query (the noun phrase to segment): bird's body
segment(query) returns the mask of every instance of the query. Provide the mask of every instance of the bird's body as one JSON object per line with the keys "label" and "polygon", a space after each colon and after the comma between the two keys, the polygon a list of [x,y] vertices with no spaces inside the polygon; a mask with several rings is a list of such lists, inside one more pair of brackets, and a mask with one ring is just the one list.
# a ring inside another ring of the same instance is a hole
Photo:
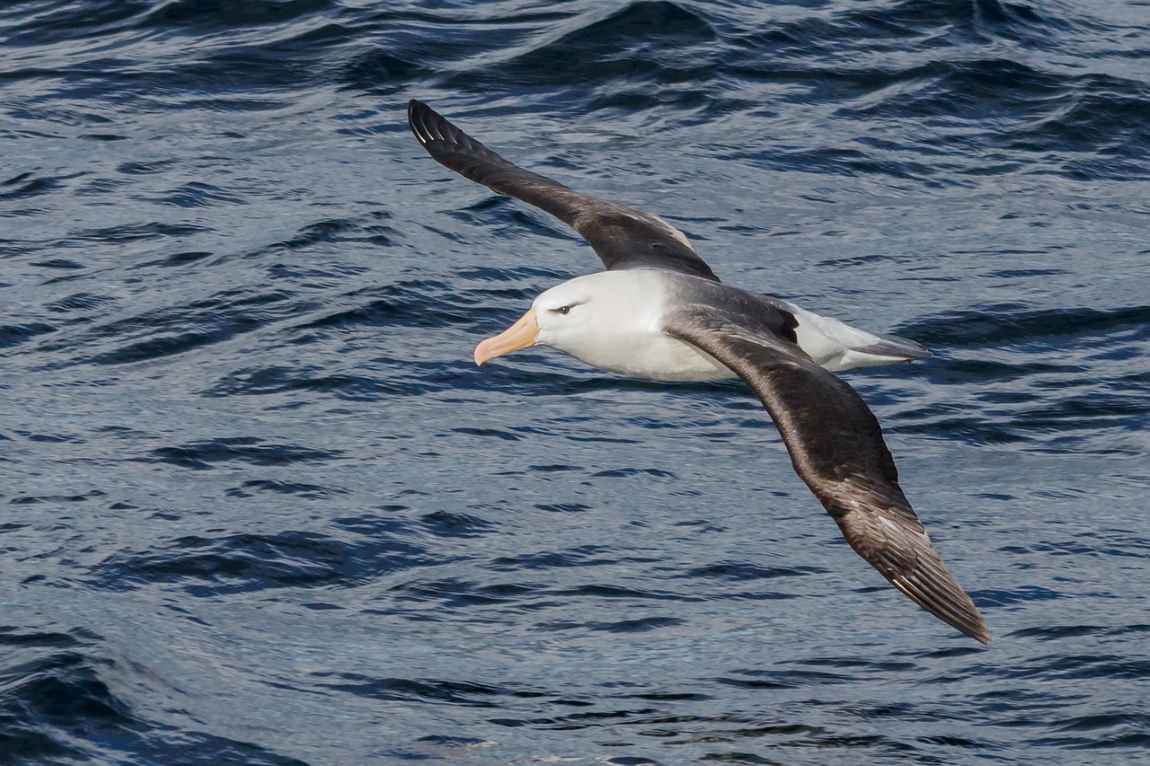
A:
{"label": "bird's body", "polygon": [[540,207],[572,226],[590,242],[608,270],[570,280],[543,292],[515,325],[475,347],[477,364],[534,344],[556,347],[592,366],[625,375],[665,381],[703,381],[739,377],[760,397],[779,429],[795,469],[837,524],[851,547],[908,597],[960,631],[986,643],[990,635],[976,607],[946,568],[899,486],[897,471],[877,421],[858,394],[830,371],[925,358],[930,354],[913,341],[870,333],[799,307],[784,300],[722,284],[684,234],[657,216],[577,193],[554,180],[520,168],[487,148],[419,101],[409,104],[409,122],[417,139],[437,161],[473,180]]}
{"label": "bird's body", "polygon": [[720,304],[749,322],[759,322],[780,330],[815,362],[832,371],[895,363],[929,357],[927,350],[910,340],[878,336],[803,309],[782,299],[753,293],[689,274],[647,267],[633,269],[601,272],[578,277],[552,289],[562,290],[569,303],[581,302],[583,294],[597,293],[597,308],[588,332],[572,337],[565,351],[594,367],[625,375],[665,381],[706,381],[737,377],[734,372],[695,347],[667,335],[661,322],[669,309],[685,302]]}

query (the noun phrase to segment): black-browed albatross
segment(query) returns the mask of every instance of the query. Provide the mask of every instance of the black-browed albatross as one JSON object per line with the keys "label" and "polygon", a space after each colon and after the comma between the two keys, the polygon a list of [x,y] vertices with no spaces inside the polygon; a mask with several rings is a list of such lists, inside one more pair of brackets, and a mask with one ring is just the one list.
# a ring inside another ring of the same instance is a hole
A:
{"label": "black-browed albatross", "polygon": [[940,619],[982,643],[990,642],[989,629],[969,596],[948,571],[899,486],[897,471],[876,419],[856,391],[829,371],[929,357],[920,345],[900,338],[874,335],[779,300],[722,284],[682,232],[657,216],[575,192],[552,179],[518,167],[475,140],[419,100],[411,100],[408,112],[410,128],[428,153],[441,164],[493,190],[535,205],[570,225],[589,242],[607,270],[569,280],[540,294],[526,313],[507,330],[478,344],[473,355],[477,364],[531,345],[553,346],[593,366],[618,373],[659,380],[709,380],[737,376],[751,386],[773,418],[797,472],[833,518],[851,547],[908,597]]}

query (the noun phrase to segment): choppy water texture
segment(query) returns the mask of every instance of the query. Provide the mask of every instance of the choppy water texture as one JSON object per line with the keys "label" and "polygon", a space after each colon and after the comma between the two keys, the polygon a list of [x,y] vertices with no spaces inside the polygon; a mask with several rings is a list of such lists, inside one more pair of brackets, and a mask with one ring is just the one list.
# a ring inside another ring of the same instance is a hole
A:
{"label": "choppy water texture", "polygon": [[[812,764],[1122,764],[1150,759],[1150,522],[1150,5],[1144,2],[914,0],[747,2],[376,2],[368,0],[47,0],[0,5],[0,476],[0,762],[7,764]],[[476,370],[471,346],[518,316],[538,290],[599,266],[589,249],[554,220],[454,176],[424,155],[403,123],[407,98],[422,97],[509,156],[579,188],[660,212],[687,232],[726,282],[789,296],[811,309],[924,342],[937,353],[927,364],[847,373],[883,422],[907,492],[996,635],[985,650],[918,610],[851,553],[791,467],[773,426],[741,385],[656,385],[599,375],[555,353],[528,353]]]}

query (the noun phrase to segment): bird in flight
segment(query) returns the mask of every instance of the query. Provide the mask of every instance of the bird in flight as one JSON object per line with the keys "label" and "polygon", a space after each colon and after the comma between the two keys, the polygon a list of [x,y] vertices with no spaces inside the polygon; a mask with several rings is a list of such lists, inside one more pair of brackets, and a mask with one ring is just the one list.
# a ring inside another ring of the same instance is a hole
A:
{"label": "bird in flight", "polygon": [[739,377],[754,390],[777,426],[796,471],[837,524],[851,548],[915,603],[961,632],[985,644],[991,635],[977,607],[946,567],[900,487],[897,470],[877,420],[860,396],[832,371],[926,358],[930,353],[913,341],[870,333],[779,299],[723,284],[681,231],[657,216],[577,192],[556,181],[513,164],[461,130],[423,102],[411,100],[408,111],[409,124],[417,140],[436,161],[467,178],[546,211],[573,228],[589,242],[607,270],[571,279],[540,294],[522,317],[502,333],[478,343],[473,356],[478,365],[534,344],[555,347],[599,369],[655,380],[697,381]]}

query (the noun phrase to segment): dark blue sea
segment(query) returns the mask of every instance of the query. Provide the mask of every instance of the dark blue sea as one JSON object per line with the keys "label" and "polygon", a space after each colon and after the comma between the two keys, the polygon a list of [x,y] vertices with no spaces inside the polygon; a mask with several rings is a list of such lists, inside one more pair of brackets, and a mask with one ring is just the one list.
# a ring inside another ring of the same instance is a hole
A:
{"label": "dark blue sea", "polygon": [[[0,764],[359,766],[366,764],[601,765],[1150,764],[1150,3],[1141,0],[794,0],[787,2],[465,0],[8,0],[0,6]],[[882,421],[907,494],[995,635],[986,649],[919,610],[855,555],[792,468],[775,427],[743,384],[655,384],[602,374],[558,353],[535,349],[476,369],[472,347],[516,319],[541,290],[600,266],[589,246],[552,217],[458,177],[429,158],[406,128],[407,99],[421,98],[506,156],[578,189],[658,213],[685,231],[726,283],[777,295],[873,331],[911,337],[935,351],[928,362],[844,372]]]}

